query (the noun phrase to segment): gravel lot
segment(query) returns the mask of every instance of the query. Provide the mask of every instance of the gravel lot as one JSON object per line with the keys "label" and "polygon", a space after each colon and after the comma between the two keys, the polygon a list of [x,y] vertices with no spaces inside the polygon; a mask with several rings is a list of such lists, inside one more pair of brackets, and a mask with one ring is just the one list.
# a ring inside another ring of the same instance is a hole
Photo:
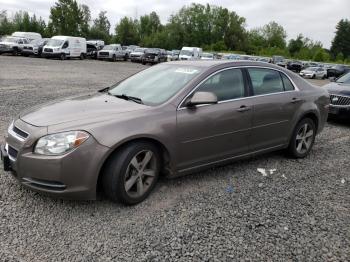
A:
{"label": "gravel lot", "polygon": [[[246,261],[350,261],[350,158],[350,122],[329,122],[323,133],[318,136],[313,151],[305,160],[287,159],[281,151],[173,180],[161,180],[154,192],[145,202],[133,207],[126,207],[112,203],[105,199],[83,202],[58,200],[24,189],[7,173],[0,171],[0,261]],[[0,142],[11,119],[23,109],[55,98],[93,91],[109,85],[146,67],[128,62],[64,61],[5,56],[0,56]],[[257,172],[257,168],[278,169],[275,173],[266,177]],[[315,84],[322,85],[325,81],[315,80]]]}

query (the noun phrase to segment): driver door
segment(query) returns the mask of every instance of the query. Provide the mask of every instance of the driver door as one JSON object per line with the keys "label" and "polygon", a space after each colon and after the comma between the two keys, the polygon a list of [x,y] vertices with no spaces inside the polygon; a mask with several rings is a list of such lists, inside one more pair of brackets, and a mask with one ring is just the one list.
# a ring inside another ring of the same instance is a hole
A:
{"label": "driver door", "polygon": [[[246,82],[243,73],[240,69],[228,69],[212,75],[194,91],[202,91],[214,93],[218,98],[218,103],[209,105],[201,105],[191,108],[181,105],[177,112],[177,142],[178,170],[184,170],[191,167],[205,165],[209,163],[223,160],[249,152],[249,137],[251,132],[252,120],[252,108],[251,99],[243,99],[247,94]],[[190,95],[186,101],[192,97]]]}

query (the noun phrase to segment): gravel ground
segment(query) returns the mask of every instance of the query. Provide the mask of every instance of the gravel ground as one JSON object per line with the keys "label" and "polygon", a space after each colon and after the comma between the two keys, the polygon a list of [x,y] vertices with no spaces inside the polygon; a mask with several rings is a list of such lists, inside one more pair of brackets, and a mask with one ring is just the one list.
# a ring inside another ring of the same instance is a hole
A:
{"label": "gravel ground", "polygon": [[[323,133],[318,136],[313,150],[305,160],[287,159],[281,151],[173,180],[162,179],[153,193],[147,200],[137,206],[127,207],[112,203],[105,199],[83,202],[57,200],[28,190],[17,184],[10,174],[0,170],[0,261],[350,261],[350,164],[348,158],[350,154],[350,122],[328,122]],[[140,65],[122,62],[115,63],[94,61],[63,61],[4,56],[0,56],[0,135],[3,135],[11,118],[24,108],[59,97],[94,91],[144,68]],[[275,173],[263,177],[256,168],[277,169]],[[323,85],[324,81],[316,80],[316,84]]]}

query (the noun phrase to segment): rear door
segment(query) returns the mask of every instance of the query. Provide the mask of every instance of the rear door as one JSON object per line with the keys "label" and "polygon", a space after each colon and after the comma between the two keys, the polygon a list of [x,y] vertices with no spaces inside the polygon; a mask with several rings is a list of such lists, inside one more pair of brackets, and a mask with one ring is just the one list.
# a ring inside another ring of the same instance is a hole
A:
{"label": "rear door", "polygon": [[[219,103],[211,105],[203,105],[192,108],[187,108],[183,103],[177,111],[177,136],[178,169],[183,170],[195,166],[205,165],[211,162],[220,161],[237,155],[246,154],[249,150],[249,138],[252,121],[252,107],[250,99],[244,99],[247,94],[246,82],[242,69],[228,69],[216,73],[205,80],[195,91],[201,91],[212,92],[217,95]],[[189,95],[185,101],[190,99],[193,95]]]}
{"label": "rear door", "polygon": [[297,109],[301,104],[300,92],[296,89],[288,77],[282,72],[276,70],[264,68],[248,68],[247,70],[251,89],[253,108],[253,118],[251,144],[253,151],[258,151],[284,145],[288,142],[292,120]]}

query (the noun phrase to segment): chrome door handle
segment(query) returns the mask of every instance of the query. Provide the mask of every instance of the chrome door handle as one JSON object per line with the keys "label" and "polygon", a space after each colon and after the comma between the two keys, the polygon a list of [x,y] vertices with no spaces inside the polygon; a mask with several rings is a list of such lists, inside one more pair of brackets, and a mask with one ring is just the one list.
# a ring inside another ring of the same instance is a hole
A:
{"label": "chrome door handle", "polygon": [[251,110],[251,107],[250,107],[243,105],[241,107],[236,110],[239,112],[243,112]]}

